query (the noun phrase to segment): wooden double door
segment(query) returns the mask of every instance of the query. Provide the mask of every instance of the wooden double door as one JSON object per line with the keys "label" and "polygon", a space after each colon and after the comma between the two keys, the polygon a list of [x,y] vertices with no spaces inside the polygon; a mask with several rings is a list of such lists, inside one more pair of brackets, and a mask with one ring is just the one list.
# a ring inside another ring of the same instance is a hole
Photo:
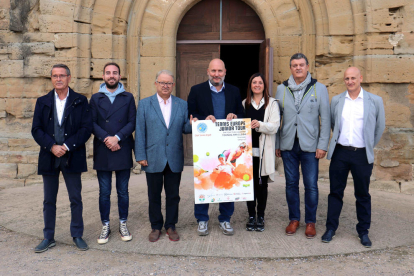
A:
{"label": "wooden double door", "polygon": [[[247,87],[250,76],[258,71],[266,75],[266,82],[270,84],[269,91],[271,93],[272,75],[272,52],[269,39],[265,39],[263,26],[257,14],[246,4],[239,0],[205,0],[200,2],[187,12],[180,24],[177,35],[176,73],[177,77],[177,96],[186,100],[192,86],[208,80],[207,69],[210,61],[215,58],[223,59],[227,69],[225,81],[240,88],[242,100],[246,97]],[[191,135],[184,135],[185,165],[193,165],[192,142]]]}

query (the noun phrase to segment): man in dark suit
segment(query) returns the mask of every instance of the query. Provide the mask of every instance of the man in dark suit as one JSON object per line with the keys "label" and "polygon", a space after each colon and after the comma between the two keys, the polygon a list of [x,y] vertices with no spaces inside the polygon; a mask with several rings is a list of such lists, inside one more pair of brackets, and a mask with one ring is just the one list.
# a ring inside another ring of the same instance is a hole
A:
{"label": "man in dark suit", "polygon": [[70,229],[73,241],[79,250],[87,250],[88,246],[82,238],[84,227],[82,215],[83,207],[81,193],[81,173],[87,171],[85,144],[91,135],[92,129],[92,118],[86,97],[75,92],[68,86],[71,76],[69,68],[63,64],[58,64],[53,66],[51,73],[51,78],[54,89],[44,96],[37,99],[34,114],[32,128],[32,134],[35,140],[40,146],[38,169],[38,174],[43,176],[44,190],[43,212],[45,225],[44,230],[44,239],[35,249],[36,253],[43,252],[56,245],[54,238],[56,215],[56,202],[59,185],[59,175],[62,171],[68,192],[71,209],[71,220]]}
{"label": "man in dark suit", "polygon": [[322,237],[322,242],[328,243],[332,240],[339,225],[339,218],[343,204],[344,191],[346,187],[349,172],[351,172],[354,183],[354,193],[356,200],[356,207],[358,223],[356,227],[361,244],[366,247],[371,247],[372,243],[368,236],[371,220],[371,197],[369,193],[369,187],[374,161],[374,148],[380,140],[385,127],[385,115],[382,97],[366,92],[361,86],[363,78],[359,69],[355,67],[349,67],[345,72],[343,79],[348,90],[332,98],[331,105],[331,121],[333,133],[330,143],[327,159],[331,159],[329,170],[330,186],[330,193],[328,197],[328,208],[325,234]]}
{"label": "man in dark suit", "polygon": [[[225,66],[223,61],[219,59],[213,59],[210,63],[207,72],[209,80],[203,83],[193,86],[188,97],[188,106],[189,114],[201,120],[212,120],[213,122],[217,119],[225,119],[230,120],[243,117],[244,111],[240,95],[239,89],[236,87],[224,82],[226,71]],[[225,235],[233,235],[234,231],[230,223],[230,219],[234,211],[234,202],[219,203],[220,214],[218,218],[219,219],[220,227]],[[208,224],[209,216],[208,214],[209,204],[195,204],[195,216],[198,222],[198,235],[203,236],[208,235]]]}
{"label": "man in dark suit", "polygon": [[[160,236],[163,225],[171,241],[179,241],[179,236],[176,230],[175,226],[178,221],[178,208],[180,199],[179,192],[180,182],[184,164],[183,139],[183,133],[192,133],[191,124],[193,120],[191,116],[189,121],[188,116],[187,103],[181,99],[171,95],[174,85],[174,76],[169,70],[162,70],[156,74],[155,85],[157,92],[155,95],[146,98],[139,101],[137,113],[136,124],[135,157],[137,161],[146,173],[149,203],[149,217],[151,224],[152,230],[149,236],[149,242],[156,242]],[[164,184],[166,200],[166,215],[165,224],[161,211],[161,193]]]}
{"label": "man in dark suit", "polygon": [[116,177],[116,188],[118,196],[119,230],[121,236],[121,240],[126,241],[132,240],[132,236],[127,227],[127,221],[129,205],[129,197],[128,188],[130,176],[130,171],[133,165],[132,156],[132,150],[134,146],[134,139],[132,135],[135,129],[136,113],[135,101],[132,94],[125,91],[124,86],[119,82],[121,78],[120,69],[119,65],[115,63],[108,63],[104,66],[103,75],[104,82],[100,87],[99,92],[95,94],[91,97],[90,104],[93,119],[94,149],[94,168],[97,172],[99,184],[99,207],[102,224],[102,228],[101,233],[98,239],[98,244],[104,244],[108,242],[110,233],[110,198],[112,186],[112,172],[115,171]]}

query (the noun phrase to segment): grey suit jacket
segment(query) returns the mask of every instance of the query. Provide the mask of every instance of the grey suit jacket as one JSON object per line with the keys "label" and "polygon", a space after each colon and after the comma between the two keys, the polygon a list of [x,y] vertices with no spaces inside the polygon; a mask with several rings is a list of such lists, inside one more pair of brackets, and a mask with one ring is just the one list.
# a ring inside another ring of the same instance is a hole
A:
{"label": "grey suit jacket", "polygon": [[156,94],[139,101],[137,112],[136,123],[135,152],[136,161],[147,160],[149,166],[141,168],[146,172],[151,173],[162,172],[168,161],[171,171],[176,172],[182,172],[184,163],[183,140],[183,133],[192,133],[192,128],[188,116],[187,102],[181,99],[171,95],[172,98],[171,115],[168,129],[167,127],[159,105],[158,99]]}
{"label": "grey suit jacket", "polygon": [[276,98],[278,101],[281,114],[281,123],[280,130],[276,135],[276,149],[285,150],[292,150],[295,138],[297,132],[301,149],[306,152],[316,152],[316,148],[327,151],[330,134],[329,96],[326,87],[313,78],[305,91],[299,110],[296,110],[293,93],[287,87],[287,81],[277,87]]}
{"label": "grey suit jacket", "polygon": [[[370,164],[374,162],[374,153],[373,149],[379,141],[385,128],[385,114],[382,97],[378,96],[363,90],[364,119],[363,126],[363,131],[365,143],[367,158]],[[345,98],[347,91],[346,91],[332,98],[331,105],[331,118],[333,134],[331,140],[327,157],[327,159],[331,159],[340,133],[340,125]]]}

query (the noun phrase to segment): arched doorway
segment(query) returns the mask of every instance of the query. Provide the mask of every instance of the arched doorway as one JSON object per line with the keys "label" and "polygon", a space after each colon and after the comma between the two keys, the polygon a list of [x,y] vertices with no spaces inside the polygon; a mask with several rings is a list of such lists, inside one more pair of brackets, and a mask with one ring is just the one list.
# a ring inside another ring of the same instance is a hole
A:
{"label": "arched doorway", "polygon": [[[205,0],[198,3],[187,12],[180,23],[177,34],[176,72],[177,76],[177,86],[176,93],[178,97],[186,100],[191,87],[208,79],[206,71],[210,60],[214,58],[220,58],[225,62],[227,71],[225,81],[240,88],[242,100],[246,97],[248,80],[253,73],[260,72],[266,76],[267,83],[271,85],[273,81],[272,62],[273,53],[269,45],[270,41],[266,39],[262,22],[254,10],[245,3],[239,0]],[[192,148],[191,137],[185,135],[185,165],[192,165]]]}

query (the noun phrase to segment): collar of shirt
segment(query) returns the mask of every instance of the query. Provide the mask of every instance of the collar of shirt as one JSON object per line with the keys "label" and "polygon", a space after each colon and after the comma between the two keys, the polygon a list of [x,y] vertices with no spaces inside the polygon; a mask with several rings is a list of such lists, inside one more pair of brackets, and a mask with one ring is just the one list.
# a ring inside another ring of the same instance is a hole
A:
{"label": "collar of shirt", "polygon": [[62,100],[60,100],[60,99],[56,91],[55,89],[54,91],[55,95],[55,99],[61,101],[66,101],[69,95],[69,89],[68,87],[68,92],[66,98]]}
{"label": "collar of shirt", "polygon": [[262,97],[262,98],[260,101],[258,106],[252,97],[251,105],[257,110],[259,110],[265,103],[264,97]]}
{"label": "collar of shirt", "polygon": [[[357,97],[358,98],[363,99],[363,91],[362,86],[360,90],[360,91]],[[349,97],[349,93],[347,90],[346,96],[344,96],[352,100],[350,96]]]}
{"label": "collar of shirt", "polygon": [[216,87],[212,85],[210,81],[209,82],[210,90],[216,93],[218,93],[222,91],[223,91],[223,89],[225,88],[225,84],[223,81],[223,85],[222,88],[218,91],[217,91]]}
{"label": "collar of shirt", "polygon": [[157,92],[157,97],[160,104],[162,103],[166,104],[169,104],[171,101],[171,94],[169,97],[165,103],[164,103],[164,99],[160,97],[158,93]]}

